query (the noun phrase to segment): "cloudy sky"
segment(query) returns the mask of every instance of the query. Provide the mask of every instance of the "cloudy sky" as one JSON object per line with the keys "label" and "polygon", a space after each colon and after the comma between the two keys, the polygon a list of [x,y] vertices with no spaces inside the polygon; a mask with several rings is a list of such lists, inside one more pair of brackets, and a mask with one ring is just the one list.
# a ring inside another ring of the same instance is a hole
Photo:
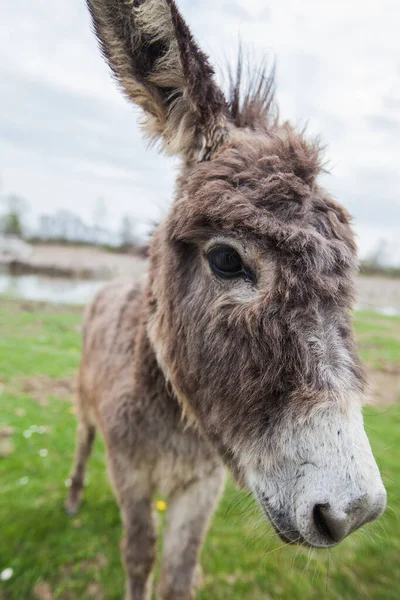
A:
{"label": "cloudy sky", "polygon": [[[311,133],[319,133],[325,145],[331,173],[323,182],[354,215],[361,253],[365,255],[383,238],[389,240],[393,253],[392,260],[400,260],[400,7],[398,0],[338,0],[331,2],[316,0],[179,0],[178,4],[201,45],[218,65],[235,54],[239,36],[255,57],[268,51],[277,64],[277,95],[281,116],[301,125],[307,123]],[[2,193],[15,192],[25,197],[32,207],[29,217],[32,224],[40,213],[69,208],[91,222],[97,198],[105,198],[109,225],[117,228],[123,214],[129,214],[144,224],[161,218],[171,201],[177,162],[147,148],[137,127],[138,111],[124,100],[112,80],[98,50],[83,0],[29,0],[15,0],[3,3],[0,30],[0,174]]]}

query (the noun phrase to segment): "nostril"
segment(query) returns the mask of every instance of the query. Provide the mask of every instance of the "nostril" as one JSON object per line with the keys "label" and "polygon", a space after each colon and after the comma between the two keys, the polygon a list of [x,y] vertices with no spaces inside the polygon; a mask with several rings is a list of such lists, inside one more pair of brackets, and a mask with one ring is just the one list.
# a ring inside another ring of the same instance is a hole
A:
{"label": "nostril", "polygon": [[313,509],[313,517],[314,523],[317,529],[322,536],[329,541],[336,542],[335,538],[330,527],[328,519],[326,518],[326,514],[329,509],[329,504],[316,504]]}
{"label": "nostril", "polygon": [[339,543],[349,532],[349,524],[346,514],[339,515],[335,514],[329,503],[324,504],[318,504],[313,507],[313,517],[315,525],[320,534],[330,543]]}
{"label": "nostril", "polygon": [[386,504],[386,492],[380,492],[372,496],[366,493],[352,500],[346,504],[333,507],[329,502],[315,504],[312,508],[309,522],[313,524],[314,534],[318,535],[319,539],[318,543],[327,546],[339,543],[348,535],[368,522],[375,519],[382,514]]}

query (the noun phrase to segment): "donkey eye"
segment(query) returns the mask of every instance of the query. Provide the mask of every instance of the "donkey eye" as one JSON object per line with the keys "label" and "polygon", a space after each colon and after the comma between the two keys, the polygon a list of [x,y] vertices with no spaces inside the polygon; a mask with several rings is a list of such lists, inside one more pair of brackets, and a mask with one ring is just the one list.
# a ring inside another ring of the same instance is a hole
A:
{"label": "donkey eye", "polygon": [[212,249],[208,254],[208,259],[211,269],[218,275],[225,278],[229,278],[238,277],[243,275],[247,275],[246,269],[245,269],[240,256],[236,250],[228,246],[220,246]]}

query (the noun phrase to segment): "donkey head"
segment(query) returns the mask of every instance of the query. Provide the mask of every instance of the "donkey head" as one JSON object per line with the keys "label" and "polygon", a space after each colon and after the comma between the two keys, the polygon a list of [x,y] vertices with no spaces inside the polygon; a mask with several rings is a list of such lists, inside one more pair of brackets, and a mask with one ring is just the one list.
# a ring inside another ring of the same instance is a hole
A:
{"label": "donkey head", "polygon": [[165,222],[158,229],[152,242],[149,293],[148,333],[160,364],[186,414],[212,443],[238,479],[250,487],[279,534],[284,540],[325,547],[334,545],[363,524],[378,517],[385,510],[386,494],[363,427],[361,408],[365,394],[364,375],[354,345],[350,312],[356,268],[356,250],[347,212],[322,189],[316,181],[320,168],[319,149],[290,127],[270,120],[271,81],[261,76],[242,101],[240,97],[240,68],[228,102],[216,84],[207,58],[197,47],[173,0],[87,0],[105,57],[126,94],[144,109],[147,120],[144,127],[152,139],[159,138],[168,152],[182,156],[183,169],[177,184],[177,197]]}

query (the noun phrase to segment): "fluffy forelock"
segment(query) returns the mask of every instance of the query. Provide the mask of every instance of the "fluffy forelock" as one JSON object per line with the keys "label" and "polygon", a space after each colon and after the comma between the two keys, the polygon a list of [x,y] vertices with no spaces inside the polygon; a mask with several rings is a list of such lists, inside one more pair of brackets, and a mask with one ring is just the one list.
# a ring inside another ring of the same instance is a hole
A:
{"label": "fluffy forelock", "polygon": [[236,236],[251,235],[266,249],[279,254],[279,263],[285,264],[286,272],[296,272],[304,281],[309,280],[314,290],[326,288],[328,294],[342,295],[350,299],[352,295],[351,281],[356,264],[354,239],[350,224],[350,217],[346,210],[329,196],[318,184],[316,180],[322,169],[319,144],[307,141],[302,133],[297,133],[287,124],[267,134],[239,130],[211,161],[197,165],[190,173],[181,178],[178,184],[178,197],[170,215],[168,226],[170,239],[188,243],[217,233]]}

